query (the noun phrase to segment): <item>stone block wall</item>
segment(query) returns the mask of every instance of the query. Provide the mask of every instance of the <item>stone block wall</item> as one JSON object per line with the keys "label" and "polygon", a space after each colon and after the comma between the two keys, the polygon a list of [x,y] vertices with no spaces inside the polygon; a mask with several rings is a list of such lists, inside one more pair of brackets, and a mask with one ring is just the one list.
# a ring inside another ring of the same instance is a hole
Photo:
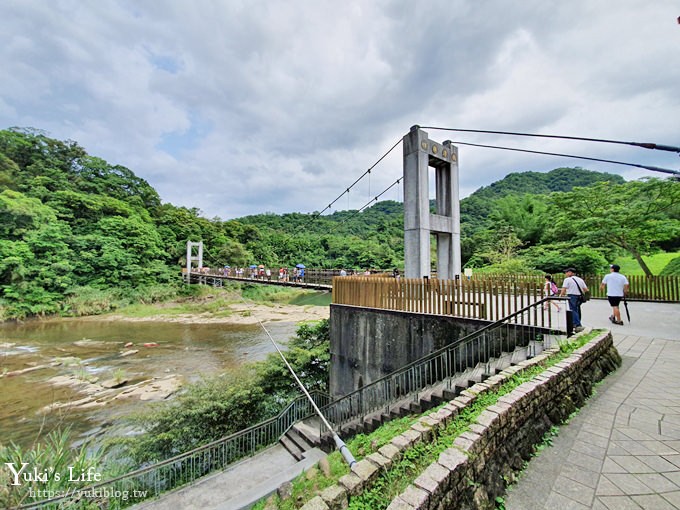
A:
{"label": "stone block wall", "polygon": [[[429,466],[406,490],[390,503],[388,510],[495,509],[495,498],[504,494],[506,483],[511,481],[531,457],[536,446],[553,425],[558,425],[583,404],[592,392],[593,385],[621,364],[621,359],[613,344],[611,333],[605,332],[572,353],[569,357],[548,369],[532,380],[519,386],[483,412],[469,430],[458,437],[452,447],[442,453],[437,461]],[[460,411],[473,402],[482,393],[496,390],[514,374],[543,361],[560,349],[556,346],[538,356],[511,367],[465,391],[441,409],[421,419],[407,431],[396,437],[377,452],[355,464],[349,474],[342,477],[337,485],[330,487],[308,502],[302,509],[338,510],[347,508],[350,497],[360,494],[369,488],[380,472],[399,460],[406,449],[421,441],[431,441]]]}

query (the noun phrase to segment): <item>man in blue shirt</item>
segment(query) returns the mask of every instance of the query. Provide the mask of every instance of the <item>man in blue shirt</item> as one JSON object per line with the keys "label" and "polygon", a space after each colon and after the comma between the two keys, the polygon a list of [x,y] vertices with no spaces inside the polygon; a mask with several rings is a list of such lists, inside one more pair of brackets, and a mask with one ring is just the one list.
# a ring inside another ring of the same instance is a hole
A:
{"label": "man in blue shirt", "polygon": [[574,331],[578,333],[584,329],[581,322],[581,297],[589,290],[584,280],[576,275],[576,270],[573,268],[568,268],[564,270],[566,276],[563,282],[560,295],[569,297],[569,309],[572,314],[573,323],[574,327]]}

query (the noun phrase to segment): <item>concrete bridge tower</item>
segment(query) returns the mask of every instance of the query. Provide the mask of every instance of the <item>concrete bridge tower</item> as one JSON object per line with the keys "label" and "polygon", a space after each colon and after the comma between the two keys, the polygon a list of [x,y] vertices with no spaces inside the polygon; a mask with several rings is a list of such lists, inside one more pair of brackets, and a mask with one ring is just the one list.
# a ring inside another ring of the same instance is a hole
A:
{"label": "concrete bridge tower", "polygon": [[[187,241],[186,264],[186,274],[187,282],[190,282],[190,275],[193,263],[191,262],[196,261],[198,270],[203,267],[203,241],[195,242]],[[197,247],[197,255],[194,255],[193,247]]]}
{"label": "concrete bridge tower", "polygon": [[[442,279],[456,279],[461,273],[460,219],[458,149],[449,141],[439,144],[429,139],[428,134],[416,124],[403,139],[403,147],[405,274],[405,278],[418,278],[429,277],[431,273],[430,234],[436,235],[437,251],[437,278]],[[435,214],[430,213],[429,196],[429,167],[434,168],[435,182]]]}

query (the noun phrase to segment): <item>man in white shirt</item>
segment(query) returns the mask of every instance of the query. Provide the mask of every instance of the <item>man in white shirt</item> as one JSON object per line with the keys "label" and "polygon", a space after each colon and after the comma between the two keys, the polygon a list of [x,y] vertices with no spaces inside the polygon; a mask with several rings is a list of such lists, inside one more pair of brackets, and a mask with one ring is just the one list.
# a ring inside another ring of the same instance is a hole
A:
{"label": "man in white shirt", "polygon": [[581,296],[587,292],[588,288],[584,280],[576,275],[576,270],[573,268],[568,268],[564,270],[566,276],[563,282],[560,295],[569,297],[569,308],[572,313],[572,318],[575,332],[579,332],[584,329],[581,322],[581,312],[580,308],[581,302]]}
{"label": "man in white shirt", "polygon": [[629,288],[629,283],[626,277],[620,273],[620,266],[613,264],[610,267],[610,273],[605,276],[602,281],[600,287],[603,291],[606,285],[607,291],[607,296],[610,306],[612,307],[613,315],[609,317],[611,322],[618,325],[623,325],[623,321],[621,319],[619,304],[628,292]]}

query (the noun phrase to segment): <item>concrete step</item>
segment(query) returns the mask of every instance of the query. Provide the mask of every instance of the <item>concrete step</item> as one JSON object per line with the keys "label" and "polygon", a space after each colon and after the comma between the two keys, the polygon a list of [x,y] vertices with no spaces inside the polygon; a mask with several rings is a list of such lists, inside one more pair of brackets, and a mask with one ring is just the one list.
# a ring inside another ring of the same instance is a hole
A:
{"label": "concrete step", "polygon": [[311,446],[318,446],[320,443],[320,429],[318,417],[313,419],[309,419],[302,422],[298,422],[293,425],[292,429],[300,436]]}
{"label": "concrete step", "polygon": [[368,433],[372,432],[378,428],[382,425],[382,420],[380,419],[380,415],[376,416],[377,415],[368,415],[363,421],[363,427],[364,433]]}
{"label": "concrete step", "polygon": [[279,439],[279,443],[298,461],[302,460],[304,457],[304,452],[293,440],[288,437],[288,433],[287,433]]}
{"label": "concrete step", "polygon": [[303,452],[315,446],[314,444],[306,440],[304,436],[300,435],[293,427],[286,434],[286,436]]}
{"label": "concrete step", "polygon": [[[414,395],[405,397],[401,400],[385,406],[387,408],[376,412],[342,426],[338,432],[343,439],[350,438],[359,433],[369,433],[385,422],[411,414],[420,414],[442,403],[453,399],[463,391],[473,385],[501,372],[502,370],[527,358],[527,347],[522,347],[511,353],[503,352],[496,358],[492,358],[466,370],[445,381],[441,381],[420,392],[414,401]],[[330,434],[324,434],[320,441],[324,447],[333,446]]]}

